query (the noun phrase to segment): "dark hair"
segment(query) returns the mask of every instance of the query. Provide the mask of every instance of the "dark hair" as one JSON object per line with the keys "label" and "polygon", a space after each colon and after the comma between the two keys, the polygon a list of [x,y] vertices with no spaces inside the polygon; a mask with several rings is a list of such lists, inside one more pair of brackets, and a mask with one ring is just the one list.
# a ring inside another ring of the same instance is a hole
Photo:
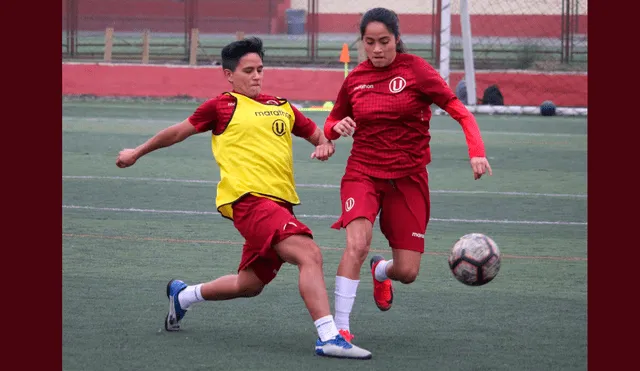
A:
{"label": "dark hair", "polygon": [[361,38],[365,37],[364,36],[367,25],[372,22],[382,22],[390,32],[393,33],[397,41],[396,47],[396,51],[400,53],[404,53],[407,51],[404,43],[400,40],[399,19],[395,12],[385,8],[380,7],[376,8],[373,8],[367,11],[363,16],[360,25]]}
{"label": "dark hair", "polygon": [[261,39],[257,37],[249,37],[244,39],[233,42],[225,46],[221,51],[222,63],[223,69],[228,69],[232,71],[236,69],[240,59],[247,54],[251,53],[255,53],[259,55],[262,60],[264,56],[263,44]]}

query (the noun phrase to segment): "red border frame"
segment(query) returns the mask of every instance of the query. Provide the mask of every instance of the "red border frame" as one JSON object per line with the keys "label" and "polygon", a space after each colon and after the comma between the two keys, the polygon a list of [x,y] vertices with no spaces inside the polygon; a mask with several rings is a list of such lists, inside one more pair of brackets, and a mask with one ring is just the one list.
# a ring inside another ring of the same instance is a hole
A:
{"label": "red border frame", "polygon": [[[620,53],[629,50],[628,37],[632,35],[637,13],[630,8],[639,6],[634,2],[624,2],[613,6],[608,2],[593,0],[590,4],[589,28],[600,31],[591,34],[589,47],[588,186],[588,365],[590,370],[613,370],[630,368],[637,349],[638,312],[635,301],[640,291],[637,286],[638,274],[635,270],[635,241],[630,237],[638,227],[637,204],[638,185],[632,180],[637,172],[636,162],[638,147],[636,141],[640,124],[635,117],[638,95],[636,90],[637,80],[632,58]],[[634,285],[627,289],[626,284]]]}
{"label": "red border frame", "polygon": [[3,272],[5,292],[3,331],[6,337],[3,364],[5,369],[31,369],[62,370],[62,223],[61,208],[62,200],[61,171],[62,167],[61,104],[61,60],[60,37],[62,30],[61,20],[54,14],[61,14],[61,3],[56,1],[4,3],[2,14],[6,15],[0,25],[8,43],[1,59],[3,75],[3,165],[4,205],[9,207],[3,209],[4,219],[3,228],[6,238],[2,245],[4,257]]}

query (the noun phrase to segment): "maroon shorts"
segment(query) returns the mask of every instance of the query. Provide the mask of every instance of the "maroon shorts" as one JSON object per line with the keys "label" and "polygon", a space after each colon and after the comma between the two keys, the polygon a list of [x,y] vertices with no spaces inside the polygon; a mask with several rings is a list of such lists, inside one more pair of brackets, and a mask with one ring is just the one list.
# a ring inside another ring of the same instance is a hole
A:
{"label": "maroon shorts", "polygon": [[233,221],[236,228],[245,239],[238,272],[250,267],[261,281],[266,284],[274,279],[283,262],[272,247],[290,236],[300,234],[312,237],[312,231],[304,224],[296,219],[293,213],[291,204],[278,202],[262,197],[248,195],[233,203]]}
{"label": "maroon shorts", "polygon": [[389,242],[390,248],[417,251],[424,254],[424,238],[430,214],[430,204],[428,182],[428,175],[426,171],[395,179],[384,179],[372,177],[353,171],[347,171],[341,180],[341,192],[342,214],[340,219],[331,226],[336,229],[344,228],[354,219],[363,217],[375,223],[376,217],[380,212],[380,229]]}

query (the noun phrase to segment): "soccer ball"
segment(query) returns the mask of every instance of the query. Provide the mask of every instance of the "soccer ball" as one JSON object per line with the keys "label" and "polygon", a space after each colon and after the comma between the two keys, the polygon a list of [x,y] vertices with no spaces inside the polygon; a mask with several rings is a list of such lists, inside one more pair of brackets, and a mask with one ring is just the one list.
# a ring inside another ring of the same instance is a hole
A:
{"label": "soccer ball", "polygon": [[471,286],[481,286],[493,280],[499,272],[501,260],[501,253],[496,243],[489,237],[480,233],[470,233],[459,238],[452,247],[448,260],[449,267],[455,278],[464,284]]}

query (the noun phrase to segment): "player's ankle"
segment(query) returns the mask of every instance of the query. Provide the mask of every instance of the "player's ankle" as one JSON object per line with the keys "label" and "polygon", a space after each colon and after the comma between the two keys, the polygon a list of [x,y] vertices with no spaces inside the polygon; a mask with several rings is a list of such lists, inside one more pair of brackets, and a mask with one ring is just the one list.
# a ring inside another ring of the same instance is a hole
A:
{"label": "player's ankle", "polygon": [[388,276],[388,271],[391,267],[392,265],[393,259],[390,260],[383,260],[378,263],[375,269],[374,275],[376,280],[380,282],[382,282],[390,278]]}

